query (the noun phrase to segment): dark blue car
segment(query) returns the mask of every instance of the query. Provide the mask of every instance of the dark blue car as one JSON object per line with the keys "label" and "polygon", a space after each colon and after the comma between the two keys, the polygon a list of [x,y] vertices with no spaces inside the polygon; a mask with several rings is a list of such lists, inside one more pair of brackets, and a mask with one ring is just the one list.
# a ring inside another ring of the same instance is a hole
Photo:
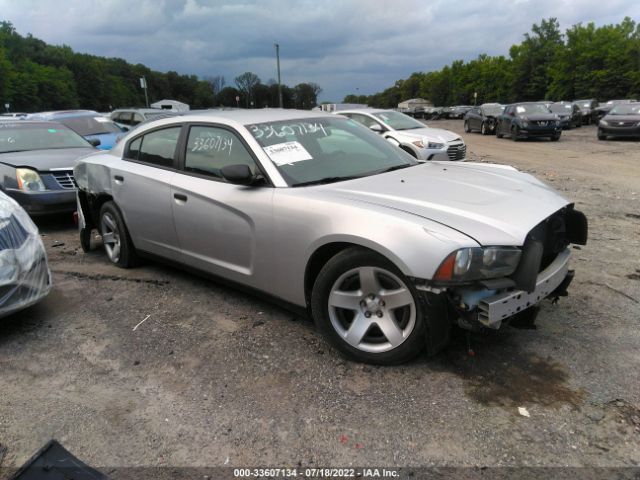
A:
{"label": "dark blue car", "polygon": [[111,120],[95,111],[85,110],[70,110],[66,111],[56,111],[35,113],[28,116],[27,119],[34,120],[55,121],[61,123],[74,131],[101,150],[110,150],[125,133],[122,129]]}

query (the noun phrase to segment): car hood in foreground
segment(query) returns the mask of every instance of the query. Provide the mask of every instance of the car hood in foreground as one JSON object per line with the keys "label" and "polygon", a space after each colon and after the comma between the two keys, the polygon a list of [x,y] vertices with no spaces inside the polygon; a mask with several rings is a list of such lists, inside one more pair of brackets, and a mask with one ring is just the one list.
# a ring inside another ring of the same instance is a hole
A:
{"label": "car hood in foreground", "polygon": [[396,132],[404,136],[421,140],[425,138],[430,141],[445,143],[456,140],[460,140],[460,136],[453,132],[447,130],[435,128],[426,127],[422,128],[407,130],[398,130]]}
{"label": "car hood in foreground", "polygon": [[431,162],[396,171],[328,185],[322,189],[339,201],[349,200],[368,204],[384,211],[393,210],[404,212],[440,223],[465,234],[482,245],[522,245],[529,231],[548,216],[570,203],[551,188],[530,175],[505,166],[474,163],[454,164],[446,162]]}
{"label": "car hood in foreground", "polygon": [[39,171],[48,171],[52,169],[72,169],[75,165],[78,159],[97,152],[94,148],[89,147],[85,148],[71,148],[57,149],[35,150],[19,152],[0,153],[0,163],[15,167],[26,167],[35,169]]}

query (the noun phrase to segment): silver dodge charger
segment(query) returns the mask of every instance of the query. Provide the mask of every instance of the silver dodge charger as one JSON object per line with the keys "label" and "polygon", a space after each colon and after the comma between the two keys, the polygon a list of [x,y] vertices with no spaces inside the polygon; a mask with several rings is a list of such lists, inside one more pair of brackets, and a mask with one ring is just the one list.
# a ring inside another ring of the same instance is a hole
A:
{"label": "silver dodge charger", "polygon": [[508,166],[472,163],[433,162],[421,163],[352,119],[315,112],[268,109],[207,112],[155,121],[128,134],[113,150],[82,159],[75,169],[81,244],[88,251],[91,229],[98,228],[108,259],[119,267],[133,267],[141,256],[156,258],[193,269],[230,284],[261,293],[296,310],[309,313],[326,339],[349,358],[377,364],[394,364],[406,361],[425,349],[432,355],[447,344],[452,326],[495,329],[530,311],[544,298],[563,296],[574,274],[569,268],[569,243],[586,244],[587,220],[567,199],[533,177]]}

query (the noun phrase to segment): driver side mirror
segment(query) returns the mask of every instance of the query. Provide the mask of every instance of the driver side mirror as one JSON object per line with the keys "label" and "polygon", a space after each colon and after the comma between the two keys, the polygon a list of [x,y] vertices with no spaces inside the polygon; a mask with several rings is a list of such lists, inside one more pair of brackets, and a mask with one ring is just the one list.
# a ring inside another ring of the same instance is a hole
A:
{"label": "driver side mirror", "polygon": [[244,164],[235,164],[233,165],[228,165],[221,168],[220,172],[223,178],[232,184],[240,185],[249,186],[254,182],[254,176],[250,169],[248,165]]}
{"label": "driver side mirror", "polygon": [[88,139],[87,141],[94,147],[98,147],[101,143],[100,139],[94,138],[92,139]]}
{"label": "driver side mirror", "polygon": [[379,134],[383,133],[384,131],[381,125],[375,123],[369,126],[370,130],[371,130]]}

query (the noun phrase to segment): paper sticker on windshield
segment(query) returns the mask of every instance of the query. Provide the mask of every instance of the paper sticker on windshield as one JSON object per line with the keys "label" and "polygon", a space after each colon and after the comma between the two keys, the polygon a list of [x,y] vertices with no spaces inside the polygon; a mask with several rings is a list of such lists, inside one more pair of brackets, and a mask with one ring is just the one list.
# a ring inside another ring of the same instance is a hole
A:
{"label": "paper sticker on windshield", "polygon": [[288,142],[264,147],[264,150],[273,162],[278,166],[304,161],[313,159],[307,151],[299,142],[295,141]]}

